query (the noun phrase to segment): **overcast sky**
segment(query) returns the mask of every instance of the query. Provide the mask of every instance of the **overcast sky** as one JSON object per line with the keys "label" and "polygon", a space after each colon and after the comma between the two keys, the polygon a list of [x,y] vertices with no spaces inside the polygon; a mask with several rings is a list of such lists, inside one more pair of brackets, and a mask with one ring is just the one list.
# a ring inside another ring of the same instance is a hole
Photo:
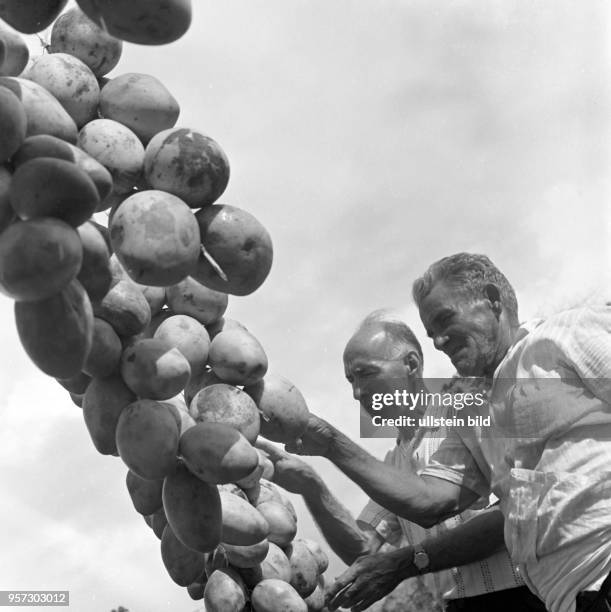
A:
{"label": "overcast sky", "polygon": [[[267,227],[274,241],[275,259],[268,281],[251,297],[230,298],[227,315],[244,323],[265,346],[271,369],[291,379],[307,398],[310,409],[358,438],[358,407],[344,378],[341,357],[344,344],[360,320],[373,308],[398,308],[423,341],[428,376],[452,375],[451,363],[434,354],[411,303],[411,281],[437,258],[462,250],[488,254],[516,287],[523,320],[587,300],[609,297],[611,117],[610,9],[607,2],[478,0],[431,3],[427,1],[198,0],[191,30],[179,42],[158,49],[125,45],[122,61],[113,73],[144,72],[158,77],[182,104],[179,125],[200,130],[220,142],[231,162],[231,182],[220,202],[245,207]],[[157,540],[132,507],[124,485],[126,469],[120,459],[98,455],[89,440],[80,411],[57,384],[35,369],[18,343],[10,301],[0,295],[0,387],[3,391],[0,401],[0,589],[70,589],[73,611],[104,612],[122,604],[134,612],[191,612],[200,606],[166,576]],[[325,460],[312,460],[331,487],[358,512],[366,497]],[[299,513],[299,535],[321,539],[303,505],[294,497]],[[389,439],[362,442],[380,457],[393,442]],[[339,574],[343,565],[334,557],[328,576]]]}

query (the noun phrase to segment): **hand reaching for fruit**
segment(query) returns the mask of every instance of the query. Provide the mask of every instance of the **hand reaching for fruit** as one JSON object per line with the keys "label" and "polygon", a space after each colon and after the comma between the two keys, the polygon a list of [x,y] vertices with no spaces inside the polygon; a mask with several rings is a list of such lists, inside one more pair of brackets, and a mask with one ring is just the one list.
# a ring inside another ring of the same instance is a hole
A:
{"label": "hand reaching for fruit", "polygon": [[285,445],[285,451],[299,455],[322,456],[327,456],[331,446],[334,436],[334,429],[329,423],[313,414],[310,413],[307,426],[304,432],[294,441]]}
{"label": "hand reaching for fruit", "polygon": [[259,439],[256,443],[256,447],[263,451],[274,465],[274,469],[273,482],[291,493],[302,494],[308,482],[315,474],[312,468],[304,461],[298,457],[283,450],[279,447],[263,439]]}

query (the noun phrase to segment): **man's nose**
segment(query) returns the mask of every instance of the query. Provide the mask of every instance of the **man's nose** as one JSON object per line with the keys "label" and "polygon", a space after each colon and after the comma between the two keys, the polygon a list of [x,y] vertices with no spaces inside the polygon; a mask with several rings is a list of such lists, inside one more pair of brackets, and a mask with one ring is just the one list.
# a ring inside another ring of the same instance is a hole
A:
{"label": "man's nose", "polygon": [[436,334],[433,339],[434,345],[437,350],[442,350],[444,345],[446,344],[448,340],[448,336],[444,334]]}

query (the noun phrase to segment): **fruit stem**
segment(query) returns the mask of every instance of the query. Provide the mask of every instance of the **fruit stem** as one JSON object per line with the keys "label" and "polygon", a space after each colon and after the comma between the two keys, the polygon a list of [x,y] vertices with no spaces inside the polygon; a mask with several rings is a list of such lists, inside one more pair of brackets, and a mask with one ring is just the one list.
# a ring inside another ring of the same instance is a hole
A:
{"label": "fruit stem", "polygon": [[214,259],[211,254],[207,251],[203,244],[201,244],[201,253],[209,263],[217,274],[224,282],[228,282],[228,278],[227,276],[219,265]]}
{"label": "fruit stem", "polygon": [[48,53],[51,45],[44,40],[39,34],[36,34],[40,44],[43,49],[43,53]]}
{"label": "fruit stem", "polygon": [[263,411],[259,409],[259,414],[261,419],[262,419],[266,422],[271,422],[271,420]]}

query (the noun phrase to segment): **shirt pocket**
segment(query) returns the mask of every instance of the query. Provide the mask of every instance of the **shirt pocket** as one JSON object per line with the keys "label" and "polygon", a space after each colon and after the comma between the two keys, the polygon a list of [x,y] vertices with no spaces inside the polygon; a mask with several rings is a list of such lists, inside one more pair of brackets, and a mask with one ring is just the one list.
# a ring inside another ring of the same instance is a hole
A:
{"label": "shirt pocket", "polygon": [[586,538],[591,538],[598,532],[607,532],[610,526],[611,508],[611,472],[601,471],[591,476],[582,475],[566,472],[547,472],[514,468],[510,471],[508,495],[502,506],[505,517],[505,540],[513,561],[520,563],[533,561]]}

